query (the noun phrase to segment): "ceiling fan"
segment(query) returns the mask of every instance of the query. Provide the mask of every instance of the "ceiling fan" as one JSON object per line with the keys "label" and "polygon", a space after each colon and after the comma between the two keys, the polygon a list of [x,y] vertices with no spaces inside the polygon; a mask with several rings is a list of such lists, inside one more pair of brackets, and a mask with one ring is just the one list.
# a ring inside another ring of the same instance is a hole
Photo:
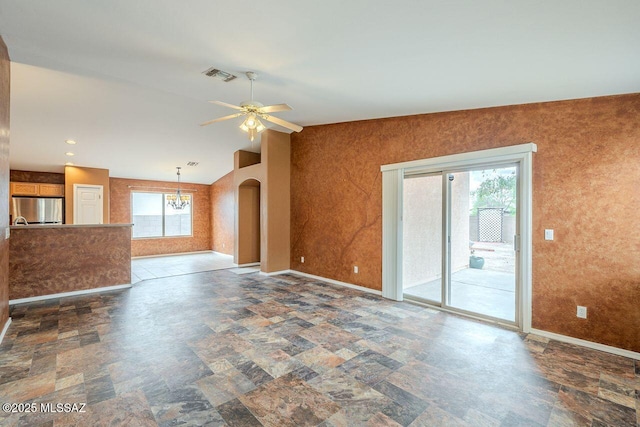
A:
{"label": "ceiling fan", "polygon": [[199,125],[204,126],[217,122],[235,118],[241,116],[247,116],[240,126],[241,129],[249,134],[250,141],[253,141],[256,135],[267,127],[259,120],[262,119],[281,126],[299,133],[303,128],[298,125],[270,115],[269,113],[292,110],[292,107],[286,104],[278,104],[265,106],[258,102],[253,100],[253,81],[257,78],[257,74],[253,72],[245,72],[251,83],[251,100],[242,102],[239,106],[219,101],[209,101],[209,102],[237,110],[238,112],[230,115],[205,122]]}

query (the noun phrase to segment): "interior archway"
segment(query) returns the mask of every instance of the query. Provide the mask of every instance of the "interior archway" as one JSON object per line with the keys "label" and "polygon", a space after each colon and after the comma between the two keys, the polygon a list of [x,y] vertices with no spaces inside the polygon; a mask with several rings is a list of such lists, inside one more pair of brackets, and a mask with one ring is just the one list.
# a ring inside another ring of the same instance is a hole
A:
{"label": "interior archway", "polygon": [[261,186],[260,181],[253,179],[247,179],[240,184],[238,188],[238,225],[237,248],[237,265],[243,265],[260,263],[261,259],[261,223],[260,210]]}

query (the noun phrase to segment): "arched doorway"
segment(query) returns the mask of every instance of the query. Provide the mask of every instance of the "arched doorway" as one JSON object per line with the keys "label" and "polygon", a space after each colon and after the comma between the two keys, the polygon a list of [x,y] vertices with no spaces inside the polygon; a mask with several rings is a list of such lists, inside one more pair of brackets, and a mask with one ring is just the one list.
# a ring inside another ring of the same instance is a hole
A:
{"label": "arched doorway", "polygon": [[255,179],[247,179],[240,184],[238,188],[238,221],[237,228],[238,232],[237,241],[237,256],[236,263],[239,265],[252,265],[261,262],[261,211],[260,206],[261,190],[261,186],[259,181]]}

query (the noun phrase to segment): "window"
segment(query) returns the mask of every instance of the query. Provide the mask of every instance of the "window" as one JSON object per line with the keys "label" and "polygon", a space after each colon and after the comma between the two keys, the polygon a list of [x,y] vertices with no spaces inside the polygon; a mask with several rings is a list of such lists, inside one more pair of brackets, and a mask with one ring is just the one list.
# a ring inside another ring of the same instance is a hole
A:
{"label": "window", "polygon": [[132,192],[132,215],[133,229],[132,238],[152,238],[157,237],[192,236],[192,205],[193,199],[190,194],[184,194],[182,195],[188,197],[189,203],[183,210],[176,210],[167,205],[167,193],[136,192]]}

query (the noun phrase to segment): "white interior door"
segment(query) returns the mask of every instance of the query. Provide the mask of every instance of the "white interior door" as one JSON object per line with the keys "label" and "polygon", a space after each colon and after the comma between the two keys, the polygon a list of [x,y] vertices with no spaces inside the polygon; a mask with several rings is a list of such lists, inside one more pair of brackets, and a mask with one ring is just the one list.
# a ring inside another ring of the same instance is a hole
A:
{"label": "white interior door", "polygon": [[99,185],[94,185],[74,184],[74,224],[103,224],[103,186]]}

